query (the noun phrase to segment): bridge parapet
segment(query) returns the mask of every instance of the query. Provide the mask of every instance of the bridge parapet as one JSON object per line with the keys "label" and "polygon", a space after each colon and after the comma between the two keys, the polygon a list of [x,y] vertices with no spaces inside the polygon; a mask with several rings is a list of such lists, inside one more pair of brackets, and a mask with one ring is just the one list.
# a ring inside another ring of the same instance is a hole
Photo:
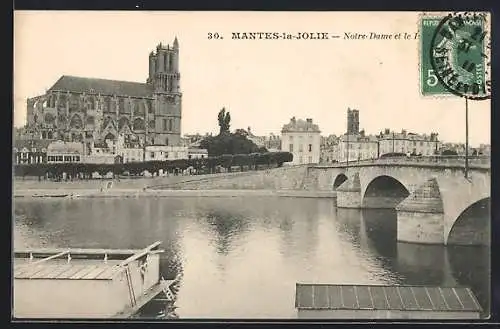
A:
{"label": "bridge parapet", "polygon": [[[361,160],[357,161],[343,162],[327,165],[314,165],[315,168],[336,168],[357,167],[385,165],[423,166],[422,167],[432,166],[445,167],[465,167],[465,156],[402,156],[400,157],[393,157]],[[469,169],[491,169],[491,156],[472,156],[468,158]]]}

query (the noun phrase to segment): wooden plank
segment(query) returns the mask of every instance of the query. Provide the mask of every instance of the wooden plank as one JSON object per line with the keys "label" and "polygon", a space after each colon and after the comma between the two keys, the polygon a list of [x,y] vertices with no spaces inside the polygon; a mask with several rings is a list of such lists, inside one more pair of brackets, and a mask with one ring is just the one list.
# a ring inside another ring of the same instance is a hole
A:
{"label": "wooden plank", "polygon": [[390,306],[387,297],[385,293],[384,287],[378,286],[370,286],[372,287],[368,287],[373,301],[373,305],[375,309],[380,310],[385,310],[390,309]]}
{"label": "wooden plank", "polygon": [[34,249],[18,250],[14,251],[14,258],[24,258],[29,257],[30,252],[34,257],[37,255],[50,255],[60,253],[69,250],[70,254],[87,255],[103,255],[107,253],[109,255],[130,256],[142,251],[144,249],[114,249],[84,248],[40,248],[38,249]]}
{"label": "wooden plank", "polygon": [[405,310],[418,310],[419,308],[418,304],[412,291],[411,292],[411,287],[410,287],[400,286],[402,287],[397,287],[398,290]]}
{"label": "wooden plank", "polygon": [[473,301],[476,306],[478,310],[482,310],[482,308],[479,303],[475,296],[470,288],[465,288],[466,291],[469,295]]}
{"label": "wooden plank", "polygon": [[83,269],[77,272],[70,277],[70,279],[75,280],[80,279],[90,272],[97,268],[97,265],[86,265]]}
{"label": "wooden plank", "polygon": [[372,309],[374,308],[373,303],[370,292],[368,286],[358,286],[357,288],[356,286],[358,300],[358,304],[360,309]]}
{"label": "wooden plank", "polygon": [[441,290],[446,302],[450,309],[450,310],[457,311],[461,311],[464,309],[463,306],[458,298],[458,296],[454,293],[453,288],[442,288]]}
{"label": "wooden plank", "polygon": [[345,308],[353,309],[357,309],[358,308],[358,304],[356,300],[356,296],[355,294],[354,287],[350,285],[343,285],[345,286],[340,286],[342,295],[343,304]]}
{"label": "wooden plank", "polygon": [[124,269],[117,266],[119,265],[114,265],[116,266],[111,266],[106,270],[98,275],[97,275],[95,279],[100,280],[104,280],[102,279],[108,280],[113,279],[114,276],[121,271],[125,270]]}
{"label": "wooden plank", "polygon": [[73,264],[71,268],[64,272],[63,272],[55,277],[53,278],[56,279],[68,279],[76,273],[86,267],[86,265],[77,265]]}
{"label": "wooden plank", "polygon": [[439,288],[430,287],[426,288],[426,289],[431,300],[434,308],[434,310],[443,311],[448,311],[449,309],[445,301],[443,296],[442,296]]}
{"label": "wooden plank", "polygon": [[312,308],[313,306],[313,295],[312,285],[298,285],[297,288],[297,306],[300,308]]}
{"label": "wooden plank", "polygon": [[341,295],[341,291],[339,286],[329,285],[328,287],[327,285],[329,298],[329,304],[330,308],[335,309],[339,309],[343,307],[343,305]]}
{"label": "wooden plank", "polygon": [[313,296],[314,300],[313,301],[314,308],[321,309],[329,308],[329,304],[327,286],[325,285],[314,285],[313,287],[314,291]]}
{"label": "wooden plank", "polygon": [[426,291],[425,287],[411,287],[412,290],[418,303],[420,310],[432,310],[433,306],[429,296]]}
{"label": "wooden plank", "polygon": [[38,265],[33,267],[32,266],[28,266],[27,270],[21,273],[17,273],[15,276],[15,278],[20,279],[27,279],[38,272],[41,271],[46,268],[43,264]]}
{"label": "wooden plank", "polygon": [[37,265],[39,264],[47,261],[53,259],[63,256],[69,253],[69,250],[64,250],[66,251],[63,251],[48,257],[46,257],[42,259],[31,263],[30,265]]}
{"label": "wooden plank", "polygon": [[480,311],[475,302],[467,291],[466,289],[458,288],[454,288],[454,290],[457,296],[460,300],[464,310],[471,311]]}
{"label": "wooden plank", "polygon": [[42,278],[45,278],[50,279],[56,277],[60,274],[72,267],[72,265],[66,264],[62,265],[59,265],[51,272],[45,274]]}
{"label": "wooden plank", "polygon": [[109,267],[111,267],[106,264],[103,264],[96,266],[96,268],[88,273],[84,276],[81,278],[87,280],[92,279],[96,279],[97,276],[108,269]]}
{"label": "wooden plank", "polygon": [[118,265],[120,266],[125,266],[130,263],[146,255],[151,252],[151,250],[157,247],[161,244],[161,241],[158,241],[154,243],[145,248],[141,251],[124,260],[123,262]]}
{"label": "wooden plank", "polygon": [[14,275],[15,277],[21,275],[22,275],[27,272],[33,270],[31,269],[33,268],[28,265],[21,265],[14,273]]}
{"label": "wooden plank", "polygon": [[400,310],[404,309],[404,307],[401,301],[401,298],[398,292],[397,287],[385,286],[387,287],[383,287],[386,296],[389,304],[389,309],[394,310]]}
{"label": "wooden plank", "polygon": [[43,278],[43,276],[51,273],[58,268],[58,265],[49,264],[45,264],[45,268],[43,270],[36,273],[31,276],[30,279],[34,279]]}

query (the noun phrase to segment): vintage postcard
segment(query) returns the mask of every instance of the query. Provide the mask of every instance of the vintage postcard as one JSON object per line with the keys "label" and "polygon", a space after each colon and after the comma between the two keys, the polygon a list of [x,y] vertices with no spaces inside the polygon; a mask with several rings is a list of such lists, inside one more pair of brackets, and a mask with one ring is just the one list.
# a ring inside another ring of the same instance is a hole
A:
{"label": "vintage postcard", "polygon": [[14,320],[59,319],[160,319],[169,321],[196,319],[328,319],[401,320],[488,319],[490,312],[490,212],[491,198],[490,95],[490,14],[481,12],[322,12],[14,11],[13,205],[12,316]]}

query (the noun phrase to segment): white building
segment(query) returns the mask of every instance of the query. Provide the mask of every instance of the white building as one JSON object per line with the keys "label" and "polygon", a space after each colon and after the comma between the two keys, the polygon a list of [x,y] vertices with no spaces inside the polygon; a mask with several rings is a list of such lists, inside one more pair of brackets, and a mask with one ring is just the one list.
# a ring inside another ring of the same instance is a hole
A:
{"label": "white building", "polygon": [[188,147],[184,146],[157,145],[148,145],[145,149],[145,161],[161,161],[183,159],[188,159]]}
{"label": "white building", "polygon": [[193,148],[189,148],[188,151],[188,158],[191,159],[201,159],[208,158],[208,153],[207,149]]}
{"label": "white building", "polygon": [[361,131],[360,134],[354,135],[342,135],[339,140],[338,147],[338,153],[337,158],[339,162],[356,161],[371,159],[375,159],[379,157],[379,143],[377,137],[372,135],[366,136],[364,135],[364,131]]}
{"label": "white building", "polygon": [[284,125],[281,132],[281,139],[282,143],[281,150],[284,152],[289,152],[293,154],[293,161],[290,163],[293,165],[313,163],[319,163],[321,138],[318,125],[314,124],[310,118],[304,120],[293,117],[288,124]]}
{"label": "white building", "polygon": [[38,139],[39,140],[18,139],[14,139],[13,156],[13,164],[23,164],[42,163],[46,163],[47,153],[47,148],[51,141]]}
{"label": "white building", "polygon": [[404,129],[400,133],[392,132],[388,129],[385,129],[385,131],[380,133],[379,140],[380,156],[390,153],[401,153],[426,156],[438,154],[440,149],[441,144],[437,137],[438,137],[438,133],[432,133],[429,135],[423,134],[409,133]]}
{"label": "white building", "polygon": [[78,162],[82,162],[84,153],[84,144],[77,142],[64,142],[59,140],[51,143],[47,146],[47,163],[61,163]]}

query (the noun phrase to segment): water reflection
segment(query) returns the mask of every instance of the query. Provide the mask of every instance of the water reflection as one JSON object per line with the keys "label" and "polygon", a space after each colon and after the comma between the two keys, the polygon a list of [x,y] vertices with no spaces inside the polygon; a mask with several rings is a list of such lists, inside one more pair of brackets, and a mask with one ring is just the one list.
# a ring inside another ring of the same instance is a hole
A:
{"label": "water reflection", "polygon": [[[234,198],[176,198],[49,200],[16,200],[15,209],[14,242],[15,248],[36,247],[74,247],[127,249],[144,247],[159,239],[165,252],[161,255],[160,272],[164,279],[181,278],[175,305],[180,318],[290,318],[295,316],[294,302],[295,282],[416,284],[429,285],[465,285],[471,287],[484,307],[488,308],[489,278],[488,250],[471,247],[445,247],[397,243],[397,223],[395,210],[386,209],[359,210],[351,209],[336,209],[334,200],[324,199],[238,197]],[[142,310],[140,317],[168,317],[170,305],[163,300],[150,304]]]}
{"label": "water reflection", "polygon": [[385,268],[390,270],[396,276],[401,284],[439,286],[469,286],[477,297],[479,302],[487,314],[489,309],[490,279],[489,247],[428,245],[397,242],[397,215],[394,209],[368,209],[361,211],[362,220],[365,224],[367,240],[366,248],[379,260],[383,262]]}

